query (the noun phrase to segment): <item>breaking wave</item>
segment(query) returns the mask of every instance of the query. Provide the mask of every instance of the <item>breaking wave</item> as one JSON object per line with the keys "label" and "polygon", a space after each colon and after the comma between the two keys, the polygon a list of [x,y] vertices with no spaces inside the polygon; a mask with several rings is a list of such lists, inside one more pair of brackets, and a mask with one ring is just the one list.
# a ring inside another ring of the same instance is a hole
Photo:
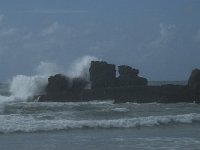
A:
{"label": "breaking wave", "polygon": [[70,120],[56,119],[52,120],[44,119],[37,119],[30,115],[25,116],[17,115],[6,115],[0,116],[0,121],[1,123],[0,128],[0,132],[3,133],[24,132],[34,132],[45,131],[66,130],[71,129],[92,128],[125,128],[146,127],[151,127],[164,125],[181,124],[191,124],[195,122],[199,123],[200,121],[200,114],[194,113],[190,114],[178,115],[156,116],[141,117],[131,118],[120,119],[106,120]]}
{"label": "breaking wave", "polygon": [[28,100],[35,95],[37,95],[41,94],[45,92],[45,88],[48,82],[48,77],[55,74],[60,73],[67,75],[70,77],[84,77],[88,80],[90,62],[93,60],[98,60],[98,58],[90,56],[85,56],[83,57],[78,59],[74,61],[69,69],[69,71],[66,71],[57,66],[55,63],[45,62],[40,62],[40,63],[36,69],[37,75],[30,76],[22,75],[17,75],[12,78],[9,84],[9,90],[10,96],[6,96],[0,95],[0,104],[5,102],[16,101],[26,101]]}

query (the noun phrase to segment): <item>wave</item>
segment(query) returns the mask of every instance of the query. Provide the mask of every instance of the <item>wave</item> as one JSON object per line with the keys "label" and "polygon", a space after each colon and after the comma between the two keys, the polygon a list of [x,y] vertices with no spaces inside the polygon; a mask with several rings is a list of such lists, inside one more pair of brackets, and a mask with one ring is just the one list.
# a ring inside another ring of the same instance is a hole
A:
{"label": "wave", "polygon": [[130,110],[126,108],[113,108],[112,110],[116,112],[128,112]]}
{"label": "wave", "polygon": [[20,115],[4,115],[0,116],[0,133],[26,132],[50,131],[59,130],[77,129],[86,128],[125,128],[146,127],[152,127],[165,125],[182,124],[191,124],[195,122],[200,122],[200,114],[194,113],[191,114],[178,115],[156,116],[141,117],[131,118],[120,119],[106,120],[73,120],[55,119],[56,117],[52,120],[44,119],[39,118],[41,119],[36,118],[31,115],[22,116]]}
{"label": "wave", "polygon": [[[37,71],[37,75],[30,76],[22,75],[17,75],[13,77],[10,81],[8,90],[9,96],[4,96],[0,94],[0,104],[5,102],[6,101],[27,101],[32,97],[36,95],[39,95],[45,92],[45,88],[48,83],[48,77],[55,74],[60,73],[64,74],[70,77],[70,78],[75,77],[81,77],[85,78],[89,81],[89,70],[90,62],[93,60],[99,60],[98,58],[90,56],[85,56],[81,58],[74,61],[69,69],[69,71],[65,71],[59,68],[56,64],[48,62],[40,62],[36,70]],[[0,92],[2,90],[1,86],[0,88]]]}

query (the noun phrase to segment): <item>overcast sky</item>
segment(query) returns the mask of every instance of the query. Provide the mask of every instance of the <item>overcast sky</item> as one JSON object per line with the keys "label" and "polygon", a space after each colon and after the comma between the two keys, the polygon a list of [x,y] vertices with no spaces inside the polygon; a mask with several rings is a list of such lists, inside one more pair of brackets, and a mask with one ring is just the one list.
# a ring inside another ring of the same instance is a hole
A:
{"label": "overcast sky", "polygon": [[3,82],[18,74],[22,74],[29,75],[34,74],[36,68],[40,62],[52,62],[63,68],[68,68],[71,62],[76,59],[86,55],[98,57],[110,63],[121,64],[126,64],[136,68],[140,69],[141,75],[151,80],[187,80],[190,73],[193,68],[200,68],[200,0],[105,0],[0,0],[0,81]]}

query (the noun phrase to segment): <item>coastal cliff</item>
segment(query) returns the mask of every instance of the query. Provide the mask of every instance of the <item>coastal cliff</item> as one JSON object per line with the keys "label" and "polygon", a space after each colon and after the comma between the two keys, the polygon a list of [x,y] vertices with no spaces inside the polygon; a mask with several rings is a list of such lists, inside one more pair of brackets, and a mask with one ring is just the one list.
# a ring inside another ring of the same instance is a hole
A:
{"label": "coastal cliff", "polygon": [[117,103],[124,102],[135,102],[139,103],[152,102],[168,103],[183,102],[193,102],[200,103],[200,69],[194,69],[191,74],[188,81],[188,85],[173,85],[169,84],[156,86],[148,86],[148,80],[145,78],[139,76],[139,70],[126,65],[118,66],[118,72],[119,76],[116,78],[116,68],[114,64],[109,64],[103,61],[92,61],[89,70],[90,76],[90,80],[82,78],[70,78],[61,74],[54,75],[49,77],[48,82],[46,89],[46,94],[37,96],[39,102],[47,101],[66,102],[91,101],[89,100],[113,100]]}

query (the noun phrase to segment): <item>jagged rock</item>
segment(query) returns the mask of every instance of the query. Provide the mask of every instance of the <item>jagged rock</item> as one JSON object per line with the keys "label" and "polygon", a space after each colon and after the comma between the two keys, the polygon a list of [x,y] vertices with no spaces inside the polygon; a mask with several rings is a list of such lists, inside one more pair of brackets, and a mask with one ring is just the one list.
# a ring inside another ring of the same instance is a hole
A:
{"label": "jagged rock", "polygon": [[115,65],[113,64],[109,64],[105,62],[101,61],[103,62],[97,61],[93,61],[92,60],[91,65],[89,70],[90,74],[91,87],[93,88],[97,88],[114,87],[115,85],[115,80],[116,82],[115,78],[116,74]]}
{"label": "jagged rock", "polygon": [[191,74],[188,81],[188,86],[191,91],[192,94],[193,92],[194,100],[199,103],[200,103],[200,69],[194,69]]}
{"label": "jagged rock", "polygon": [[54,76],[50,76],[48,79],[48,84],[46,88],[46,92],[49,93],[60,93],[65,92],[69,90],[80,90],[85,88],[89,84],[87,80],[82,78],[74,78],[70,79],[70,78],[65,76],[61,74],[57,74]]}
{"label": "jagged rock", "polygon": [[148,83],[147,79],[143,78],[138,76],[139,72],[139,70],[137,69],[135,69],[129,66],[123,65],[122,66],[118,66],[119,73],[118,82],[118,86],[143,86],[147,85],[147,81]]}
{"label": "jagged rock", "polygon": [[61,74],[57,74],[53,76],[50,76],[48,79],[48,84],[46,88],[46,92],[49,93],[60,93],[65,91],[69,89],[70,87],[70,79],[67,77]]}
{"label": "jagged rock", "polygon": [[169,84],[165,85],[151,86],[147,86],[147,79],[138,76],[139,70],[131,68],[130,66],[119,66],[119,76],[117,79],[116,76],[115,65],[106,63],[107,62],[92,61],[91,65],[89,70],[92,89],[84,89],[88,84],[87,80],[80,78],[75,78],[71,79],[63,75],[59,74],[49,77],[45,95],[39,95],[36,97],[38,101],[58,101],[65,102],[74,101],[72,102],[78,101],[101,100],[112,99],[116,102],[139,102],[137,103],[154,102],[170,103],[181,102],[193,102],[200,103],[200,70],[198,69],[193,70],[191,74],[187,85],[171,85]]}
{"label": "jagged rock", "polygon": [[133,69],[132,67],[125,65],[120,65],[122,66],[118,66],[118,70],[121,77],[123,77],[123,76],[132,78],[133,76],[133,78],[138,76],[139,72],[139,70],[137,69]]}
{"label": "jagged rock", "polygon": [[83,89],[87,87],[89,83],[86,79],[80,78],[73,78],[72,81],[72,89],[79,90]]}
{"label": "jagged rock", "polygon": [[193,89],[199,89],[200,87],[200,69],[194,69],[191,74],[188,81],[188,86]]}

